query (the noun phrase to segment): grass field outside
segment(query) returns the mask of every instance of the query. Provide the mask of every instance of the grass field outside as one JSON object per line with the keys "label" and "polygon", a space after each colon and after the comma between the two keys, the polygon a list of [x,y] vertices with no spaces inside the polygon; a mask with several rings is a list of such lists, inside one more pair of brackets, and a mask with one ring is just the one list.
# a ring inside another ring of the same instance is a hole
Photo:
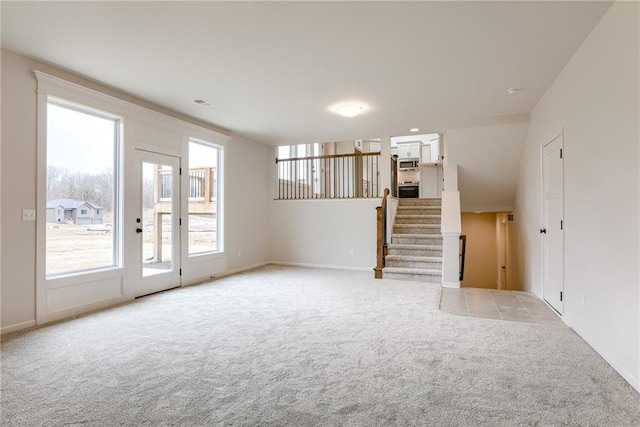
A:
{"label": "grass field outside", "polygon": [[[114,249],[114,236],[110,221],[112,216],[106,212],[104,224],[88,225],[46,223],[46,275],[54,275],[80,271],[113,267],[116,261]],[[142,258],[146,268],[156,264],[160,267],[171,262],[171,249],[172,243],[170,239],[171,224],[168,216],[163,217],[162,232],[162,260],[154,260],[153,229],[153,211],[149,210],[144,214]],[[217,235],[215,228],[216,224],[215,219],[210,216],[189,215],[189,227],[188,236],[190,254],[212,251],[215,247]]]}

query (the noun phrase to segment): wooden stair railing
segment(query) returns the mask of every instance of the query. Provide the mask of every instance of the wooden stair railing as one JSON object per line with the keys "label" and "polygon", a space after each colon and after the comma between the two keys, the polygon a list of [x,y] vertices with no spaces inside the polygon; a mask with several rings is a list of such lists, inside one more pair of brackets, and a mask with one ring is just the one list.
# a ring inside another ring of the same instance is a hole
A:
{"label": "wooden stair railing", "polygon": [[382,270],[385,265],[385,257],[387,253],[387,207],[386,209],[387,201],[387,197],[389,194],[389,188],[385,188],[382,198],[381,206],[376,207],[377,221],[377,264],[374,270],[374,277],[380,280],[383,276]]}
{"label": "wooden stair railing", "polygon": [[278,182],[277,200],[301,199],[330,199],[379,198],[380,166],[380,152],[354,152],[356,153],[313,156],[282,159],[276,158]]}

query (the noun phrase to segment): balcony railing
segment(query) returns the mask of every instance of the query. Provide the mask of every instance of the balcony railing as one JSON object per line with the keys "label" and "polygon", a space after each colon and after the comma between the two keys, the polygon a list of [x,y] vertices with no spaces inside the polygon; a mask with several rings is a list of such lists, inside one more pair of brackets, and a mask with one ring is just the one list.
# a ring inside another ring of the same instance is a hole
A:
{"label": "balcony railing", "polygon": [[292,199],[332,199],[355,198],[375,198],[380,197],[380,153],[361,153],[317,156],[286,159],[276,159],[278,179],[277,199],[285,200]]}
{"label": "balcony railing", "polygon": [[[189,214],[215,214],[217,211],[217,168],[205,167],[201,168],[192,168],[188,170],[188,209]],[[171,182],[173,170],[169,169],[164,169],[156,167],[156,172],[157,176],[154,194],[154,211],[162,213],[167,213],[171,211]]]}
{"label": "balcony railing", "polygon": [[[209,203],[216,200],[216,191],[217,187],[216,182],[217,177],[216,168],[193,168],[188,170],[188,187],[189,195],[188,199],[190,203],[195,202]],[[165,202],[171,200],[171,182],[173,170],[169,169],[157,168],[156,172],[158,185],[156,191],[155,202]]]}

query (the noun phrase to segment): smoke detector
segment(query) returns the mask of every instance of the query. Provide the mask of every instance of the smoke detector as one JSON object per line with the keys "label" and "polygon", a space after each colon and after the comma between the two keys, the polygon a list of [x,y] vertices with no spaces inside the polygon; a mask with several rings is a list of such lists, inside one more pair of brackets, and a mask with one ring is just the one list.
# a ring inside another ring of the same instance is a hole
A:
{"label": "smoke detector", "polygon": [[210,102],[202,98],[198,98],[200,99],[195,99],[193,102],[203,107],[213,107],[214,105]]}

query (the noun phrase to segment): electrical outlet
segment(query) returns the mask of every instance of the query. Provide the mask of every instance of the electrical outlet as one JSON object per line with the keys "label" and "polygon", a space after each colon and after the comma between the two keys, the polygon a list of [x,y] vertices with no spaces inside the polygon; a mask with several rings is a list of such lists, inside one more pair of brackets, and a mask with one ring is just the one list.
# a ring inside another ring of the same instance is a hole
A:
{"label": "electrical outlet", "polygon": [[352,256],[354,255],[354,249],[350,249],[349,251],[349,255]]}
{"label": "electrical outlet", "polygon": [[242,256],[242,251],[239,250],[237,253],[237,256],[240,257]]}
{"label": "electrical outlet", "polygon": [[36,210],[34,209],[22,209],[22,220],[25,221],[35,221],[36,219]]}

